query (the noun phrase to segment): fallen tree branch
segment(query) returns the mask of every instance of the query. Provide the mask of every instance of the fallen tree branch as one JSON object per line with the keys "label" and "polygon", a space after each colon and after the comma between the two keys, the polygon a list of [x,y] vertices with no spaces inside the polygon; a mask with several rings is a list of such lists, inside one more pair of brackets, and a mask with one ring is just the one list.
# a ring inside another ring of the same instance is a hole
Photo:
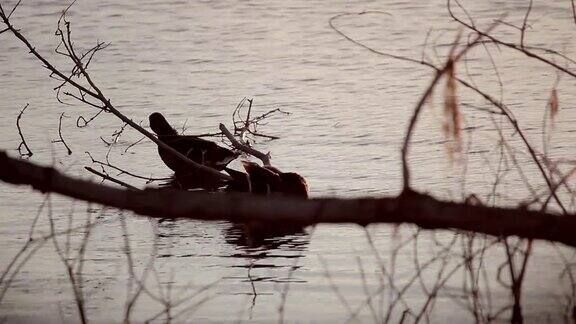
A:
{"label": "fallen tree branch", "polygon": [[142,215],[167,218],[182,218],[208,220],[228,220],[236,222],[257,221],[266,221],[278,224],[294,223],[305,225],[320,223],[356,223],[362,225],[373,223],[410,223],[428,229],[452,229],[470,231],[498,236],[506,236],[515,235],[520,237],[560,242],[576,248],[576,215],[561,216],[554,214],[527,210],[523,208],[505,208],[441,201],[428,195],[410,191],[396,197],[350,199],[322,198],[308,200],[274,196],[266,197],[252,196],[244,194],[220,194],[165,190],[147,190],[139,191],[122,189],[70,177],[61,173],[52,167],[42,167],[26,161],[9,157],[4,151],[0,151],[0,180],[13,184],[30,185],[35,189],[44,192],[55,192],[73,198],[133,211]]}

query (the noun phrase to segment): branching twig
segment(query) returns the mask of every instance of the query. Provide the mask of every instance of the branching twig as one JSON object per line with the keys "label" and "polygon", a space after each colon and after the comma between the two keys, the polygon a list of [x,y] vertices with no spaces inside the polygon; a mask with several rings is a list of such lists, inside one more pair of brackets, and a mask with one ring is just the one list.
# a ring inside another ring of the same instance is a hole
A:
{"label": "branching twig", "polygon": [[523,49],[525,49],[524,43],[525,38],[527,23],[532,7],[533,3],[533,0],[530,0],[528,8],[524,17],[523,22],[521,29],[520,46]]}
{"label": "branching twig", "polygon": [[[240,137],[243,143],[250,145],[249,141],[246,135],[249,134],[258,137],[266,138],[272,140],[279,139],[279,137],[258,132],[258,126],[261,125],[264,120],[276,114],[280,114],[289,115],[290,113],[279,108],[273,109],[256,117],[252,117],[252,111],[253,99],[243,98],[234,110],[232,115],[234,127],[234,135]],[[245,118],[241,116],[241,111],[246,101],[249,103]]]}
{"label": "branching twig", "polygon": [[101,177],[106,180],[108,180],[115,183],[120,185],[126,188],[134,190],[139,190],[139,189],[127,183],[120,180],[114,178],[108,175],[97,171],[92,168],[88,167],[85,167],[86,170],[95,174]]}
{"label": "branching twig", "polygon": [[[403,183],[403,190],[406,191],[411,189],[410,184],[410,173],[408,163],[408,151],[410,142],[417,120],[422,109],[428,98],[431,94],[434,88],[444,74],[452,69],[454,64],[470,49],[476,45],[482,38],[484,34],[478,33],[473,40],[466,45],[459,53],[450,56],[444,67],[438,70],[430,84],[424,93],[420,98],[413,112],[413,114],[410,120],[401,151],[402,157]],[[496,27],[498,23],[493,23],[486,31],[487,34]],[[459,36],[454,43],[451,52],[453,52],[458,44]]]}
{"label": "branching twig", "polygon": [[71,155],[72,153],[71,149],[70,148],[65,141],[62,135],[62,130],[61,132],[62,125],[62,121],[63,117],[67,117],[68,119],[68,116],[65,116],[64,112],[60,114],[58,130],[60,140],[52,140],[52,143],[62,143],[65,147],[67,150],[68,155]]}
{"label": "branching twig", "polygon": [[109,161],[105,162],[100,161],[95,159],[89,152],[85,152],[90,158],[91,159],[93,163],[100,164],[98,165],[109,167],[117,171],[119,171],[119,175],[125,174],[139,179],[146,180],[148,183],[156,181],[164,181],[172,179],[168,177],[160,178],[155,178],[138,175],[123,169],[111,164]]}
{"label": "branching twig", "polygon": [[[88,85],[84,86],[70,77],[66,75],[44,58],[19,30],[11,22],[8,15],[5,14],[2,4],[0,4],[0,17],[10,32],[28,48],[29,52],[37,58],[43,65],[47,69],[54,75],[58,77],[79,91],[82,98],[86,95],[99,101],[102,105],[102,109],[112,113],[121,120],[144,135],[159,146],[163,148],[184,162],[192,168],[202,172],[224,180],[231,180],[231,177],[214,169],[197,163],[191,160],[173,148],[158,139],[152,134],[120,112],[103,93],[93,80],[86,70],[86,64],[82,62],[75,49],[71,38],[70,23],[65,20],[66,9],[61,17],[56,34],[60,36],[68,56],[73,62],[78,75],[81,75]],[[61,29],[60,22],[64,20],[65,30]]]}
{"label": "branching twig", "polygon": [[[21,139],[21,143],[19,145],[17,149],[21,157],[30,157],[34,154],[33,153],[28,146],[23,135],[20,125],[20,119],[21,119],[24,112],[29,106],[28,102],[23,109],[20,112],[17,118],[16,123],[17,128]],[[24,149],[28,152],[22,153],[22,147],[26,148]]]}
{"label": "branching twig", "polygon": [[241,151],[251,155],[261,160],[265,166],[270,166],[270,153],[265,154],[253,148],[239,142],[229,131],[224,124],[219,124],[219,128],[222,132],[230,141],[235,148]]}

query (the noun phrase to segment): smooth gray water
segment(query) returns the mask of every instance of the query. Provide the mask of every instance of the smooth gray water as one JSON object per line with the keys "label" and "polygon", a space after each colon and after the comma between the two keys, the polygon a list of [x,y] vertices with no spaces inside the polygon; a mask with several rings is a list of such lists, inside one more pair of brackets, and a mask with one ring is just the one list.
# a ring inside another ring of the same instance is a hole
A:
{"label": "smooth gray water", "polygon": [[[301,173],[308,180],[312,196],[373,196],[398,194],[401,183],[399,148],[413,107],[432,76],[426,68],[378,56],[345,40],[328,26],[328,19],[343,12],[386,11],[338,19],[335,24],[355,38],[381,51],[420,58],[429,31],[427,54],[436,63],[446,53],[458,27],[449,18],[443,1],[241,1],[78,1],[69,14],[77,47],[88,48],[98,40],[112,43],[91,65],[92,75],[112,102],[125,114],[147,126],[147,115],[161,110],[179,128],[186,122],[188,133],[214,132],[221,121],[230,125],[232,110],[243,97],[252,97],[258,114],[279,107],[292,115],[272,117],[260,130],[282,139],[258,144],[259,149],[272,152],[274,166]],[[210,297],[196,309],[176,317],[176,321],[279,321],[319,322],[344,321],[382,285],[378,260],[362,228],[350,225],[319,226],[306,232],[268,241],[265,247],[248,248],[231,224],[187,221],[158,222],[124,213],[128,221],[130,246],[140,275],[156,245],[155,271],[146,282],[153,295],[189,295],[216,281],[214,286],[185,303],[184,308]],[[75,103],[68,107],[57,102],[51,89],[58,85],[10,34],[0,34],[0,148],[14,152],[19,142],[15,121],[21,107],[30,102],[21,126],[34,153],[32,161],[54,165],[71,174],[91,179],[83,167],[91,164],[85,150],[102,160],[108,149],[98,137],[108,137],[123,124],[111,116],[102,116],[86,128],[75,128],[77,116],[91,116],[95,111]],[[459,199],[471,193],[502,205],[514,204],[531,196],[511,164],[494,197],[489,197],[498,165],[498,137],[490,115],[463,105],[467,170],[450,162],[443,142],[441,90],[437,92],[418,125],[411,156],[415,186],[443,198]],[[121,215],[117,210],[85,205],[62,197],[51,197],[51,209],[58,228],[65,229],[70,215],[79,226],[88,214],[103,222],[93,230],[88,246],[84,275],[88,317],[97,322],[117,322],[123,319],[127,282]],[[467,68],[477,84],[510,106],[537,149],[542,150],[542,118],[556,75],[552,69],[511,51],[489,47],[503,82],[503,90],[481,46],[469,54]],[[18,274],[0,305],[0,314],[12,321],[78,321],[77,313],[65,271],[51,241],[41,248]],[[569,287],[561,259],[550,244],[538,242],[531,260],[524,293],[524,313],[529,322],[562,321]],[[0,194],[0,265],[7,265],[25,241],[43,197],[25,188],[3,185]],[[527,43],[572,53],[576,32],[569,1],[535,1]],[[54,32],[60,11],[68,5],[62,1],[24,1],[12,20],[43,54],[65,68],[67,62],[52,51],[57,44]],[[123,151],[141,136],[128,129],[109,157],[117,165],[145,176],[169,175],[150,141]],[[558,89],[561,110],[554,125],[549,154],[557,159],[574,157],[574,80],[563,76]],[[394,280],[400,288],[416,273],[415,252],[421,264],[436,255],[453,236],[453,232],[425,232],[398,253]],[[520,26],[528,1],[462,1],[478,24],[485,25],[507,11],[507,22]],[[430,320],[474,321],[455,293],[462,285],[459,271],[438,296]],[[392,262],[389,251],[416,231],[410,227],[371,226],[369,230],[385,264]],[[494,278],[504,255],[502,247],[494,247],[485,257],[495,311],[509,304],[509,294]],[[412,285],[403,298],[410,308],[420,308],[440,266],[436,265],[423,272],[423,282]],[[509,141],[532,185],[540,191],[545,185],[516,135]],[[163,309],[146,294],[136,306],[133,317],[142,322]],[[58,138],[58,117],[65,111],[63,135],[74,153],[68,157],[63,145],[50,142]],[[486,109],[486,102],[462,89],[458,94],[464,103]],[[502,25],[496,34],[517,42],[519,34],[513,27]],[[377,310],[396,298],[388,291],[372,301]],[[48,233],[47,207],[40,216],[37,236]],[[367,322],[374,320],[369,307],[363,307],[355,319]],[[146,185],[140,180],[120,175],[123,180],[139,186]],[[404,308],[398,308],[392,318],[399,320]],[[16,1],[2,1],[2,5],[10,9]],[[503,123],[506,135],[511,135],[510,127]]]}

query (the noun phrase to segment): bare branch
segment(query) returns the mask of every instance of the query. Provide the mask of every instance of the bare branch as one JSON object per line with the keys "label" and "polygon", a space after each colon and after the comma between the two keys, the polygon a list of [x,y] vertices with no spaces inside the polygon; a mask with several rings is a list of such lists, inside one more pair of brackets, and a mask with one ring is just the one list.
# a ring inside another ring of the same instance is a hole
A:
{"label": "bare branch", "polygon": [[[16,123],[17,128],[21,139],[21,143],[19,145],[17,149],[21,157],[30,157],[34,154],[33,153],[28,146],[23,135],[20,125],[20,121],[25,110],[28,108],[29,104],[27,103],[23,109],[20,112],[17,118]],[[22,147],[26,148],[24,149],[28,152],[22,153]]]}
{"label": "bare branch", "polygon": [[559,242],[576,247],[576,215],[561,216],[545,212],[532,211],[521,208],[505,208],[440,201],[430,196],[412,191],[393,198],[377,198],[344,199],[332,198],[302,199],[276,196],[264,197],[242,194],[220,194],[197,192],[162,190],[126,190],[68,177],[52,167],[40,167],[29,162],[8,157],[5,152],[0,151],[0,180],[14,184],[30,185],[37,190],[57,193],[77,199],[89,201],[113,207],[130,210],[140,214],[154,217],[199,219],[208,220],[229,220],[235,222],[256,221],[306,225],[318,223],[355,223],[364,225],[372,223],[411,223],[427,229],[457,229],[499,236],[515,235],[526,238],[541,239]]}
{"label": "bare branch", "polygon": [[251,155],[261,160],[264,165],[269,166],[271,165],[270,160],[271,158],[269,153],[265,154],[253,148],[239,142],[230,132],[222,122],[219,126],[219,128],[222,132],[230,141],[235,148],[241,151]]}
{"label": "bare branch", "polygon": [[97,171],[92,168],[88,167],[85,167],[86,170],[95,174],[101,177],[106,180],[116,183],[126,188],[134,190],[139,190],[139,189],[127,183],[120,180],[114,178],[108,175]]}
{"label": "bare branch", "polygon": [[22,0],[19,0],[13,8],[9,14],[8,17],[9,19],[16,10],[19,6]]}
{"label": "bare branch", "polygon": [[164,181],[172,179],[170,178],[154,178],[138,175],[118,167],[110,163],[109,161],[105,162],[100,161],[93,158],[91,154],[88,152],[84,152],[91,158],[92,162],[97,164],[103,166],[109,167],[117,171],[119,171],[119,175],[124,174],[128,175],[132,177],[140,179],[145,180],[149,183],[155,181]]}
{"label": "bare branch", "polygon": [[[502,111],[514,129],[520,136],[534,162],[538,167],[551,192],[554,192],[552,183],[541,164],[535,151],[524,134],[512,112],[500,101],[461,78],[457,78],[458,82],[462,85],[476,93],[483,98]],[[421,60],[416,60],[411,58],[395,55],[389,53],[376,50],[360,42],[355,40],[334,26],[334,22],[337,18],[359,14],[347,13],[332,17],[330,21],[330,26],[338,33],[351,42],[376,54],[391,58],[423,65],[432,69],[439,73],[441,69],[428,62]],[[480,39],[479,43],[491,42],[499,46],[502,42],[492,37],[485,37],[488,39]],[[567,213],[566,209],[555,193],[553,197],[563,211]],[[558,55],[559,53],[550,50],[526,46],[526,48],[542,50],[547,53]],[[406,180],[407,169],[403,169],[404,179],[404,185],[410,184]],[[450,0],[448,0],[448,8],[454,19],[458,19],[453,14],[450,7]],[[500,18],[495,20],[495,25],[503,20]],[[458,20],[460,23],[465,25],[469,28],[473,27]],[[479,35],[484,36],[482,32],[476,30]],[[403,166],[407,165],[407,161],[403,160]],[[532,52],[529,52],[525,55],[531,56]],[[509,46],[509,47],[516,48],[514,44]],[[403,154],[403,158],[406,156]]]}
{"label": "bare branch", "polygon": [[575,2],[576,1],[572,0],[571,1],[572,14],[575,25],[576,23],[576,7]]}
{"label": "bare branch", "polygon": [[[473,40],[466,45],[458,54],[450,55],[443,68],[438,70],[430,84],[424,93],[420,98],[415,108],[408,127],[404,140],[403,146],[401,150],[402,160],[403,182],[403,190],[410,190],[410,173],[408,163],[408,151],[411,138],[420,113],[425,103],[443,74],[449,71],[458,60],[470,49],[478,44],[483,37],[483,34],[478,33]],[[451,52],[452,54],[454,52],[458,44],[459,36],[458,36],[452,47]],[[485,31],[488,33],[496,27],[498,23],[494,23]]]}
{"label": "bare branch", "polygon": [[529,17],[532,8],[533,2],[533,0],[530,0],[528,8],[524,17],[523,22],[521,29],[520,47],[523,49],[525,49],[524,43],[526,31],[528,17]]}
{"label": "bare branch", "polygon": [[70,148],[65,141],[62,135],[62,130],[61,132],[62,125],[62,121],[63,117],[67,117],[68,119],[68,116],[65,116],[64,112],[60,114],[58,130],[60,140],[52,140],[52,143],[62,143],[65,147],[67,150],[68,155],[71,155],[72,153],[71,149]]}
{"label": "bare branch", "polygon": [[[214,169],[197,163],[191,160],[173,148],[158,139],[152,134],[117,110],[92,79],[86,71],[85,67],[76,54],[71,40],[70,25],[64,20],[66,27],[66,38],[59,25],[58,29],[69,54],[71,59],[89,85],[90,89],[80,84],[64,74],[41,55],[23,35],[12,24],[9,18],[5,13],[0,3],[0,17],[6,26],[12,33],[17,38],[28,48],[29,52],[33,55],[53,74],[64,80],[70,85],[89,96],[100,101],[108,112],[112,113],[121,120],[129,125],[141,133],[159,146],[165,149],[186,163],[191,168],[223,180],[231,180],[231,177]],[[66,12],[67,8],[62,15],[62,20]]]}
{"label": "bare branch", "polygon": [[483,32],[477,28],[465,22],[456,16],[454,14],[451,8],[451,0],[447,0],[447,4],[449,15],[456,21],[465,27],[496,43],[503,46],[520,52],[528,56],[553,67],[558,70],[563,72],[573,77],[576,77],[576,73],[571,71],[564,67],[535,53],[528,50],[520,46],[513,43],[503,41],[491,35],[489,31]]}

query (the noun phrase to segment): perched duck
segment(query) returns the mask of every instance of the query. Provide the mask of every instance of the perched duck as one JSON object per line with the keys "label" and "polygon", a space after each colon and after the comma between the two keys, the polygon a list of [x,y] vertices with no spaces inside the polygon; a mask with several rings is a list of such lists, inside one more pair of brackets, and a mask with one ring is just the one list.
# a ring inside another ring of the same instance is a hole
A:
{"label": "perched duck", "polygon": [[[285,173],[272,166],[261,166],[253,162],[242,161],[246,173],[227,168],[224,170],[234,179],[227,184],[226,191],[247,192],[259,195],[279,194],[284,196],[308,198],[308,189],[306,181],[302,176],[291,172]],[[306,235],[304,228],[301,224],[286,222],[282,224],[272,221],[251,221],[239,224],[234,224],[234,228],[239,231],[238,235],[232,235],[230,243],[234,243],[252,248],[257,247],[263,247],[267,249],[274,248],[269,242],[282,241],[282,237]]]}
{"label": "perched duck", "polygon": [[243,172],[232,169],[227,167],[223,170],[227,173],[232,177],[232,180],[228,182],[225,191],[228,192],[252,192],[251,187],[250,180],[247,174]]}
{"label": "perched duck", "polygon": [[229,173],[234,180],[233,183],[239,184],[233,189],[240,188],[234,191],[241,191],[250,192],[254,194],[265,195],[275,193],[283,194],[287,196],[308,198],[308,189],[306,181],[303,177],[296,173],[290,172],[282,172],[276,168],[271,166],[261,166],[254,162],[241,161],[248,175],[243,177],[249,181],[242,180],[241,172],[233,170],[235,174],[230,173],[228,168],[224,170]]}
{"label": "perched duck", "polygon": [[[179,135],[175,129],[170,125],[162,114],[155,112],[149,116],[150,127],[156,134],[160,140],[184,155],[193,161],[218,170],[223,170],[228,164],[240,155],[226,148],[218,146],[216,143],[194,136]],[[186,163],[169,152],[165,149],[158,147],[160,157],[167,166],[178,174],[185,174],[189,173],[190,168]]]}

